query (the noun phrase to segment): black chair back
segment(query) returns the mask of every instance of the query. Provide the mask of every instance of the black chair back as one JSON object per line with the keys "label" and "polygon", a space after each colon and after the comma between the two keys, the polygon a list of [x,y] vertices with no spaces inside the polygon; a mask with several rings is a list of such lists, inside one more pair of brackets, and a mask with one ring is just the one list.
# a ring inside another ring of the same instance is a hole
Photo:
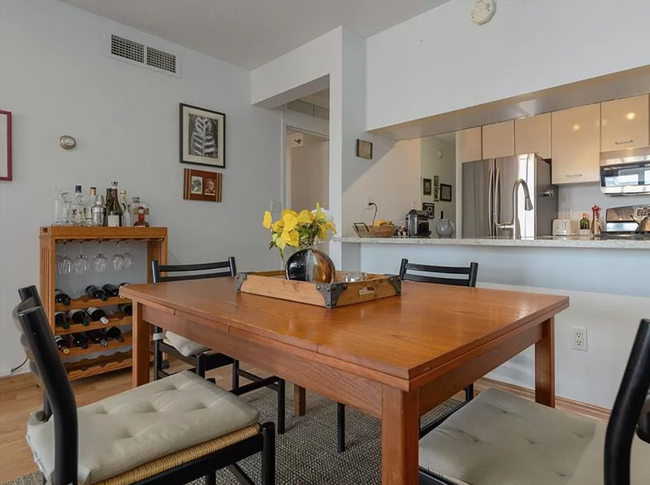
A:
{"label": "black chair back", "polygon": [[642,440],[650,443],[650,363],[650,320],[642,319],[640,324],[614,405],[607,428],[605,443],[604,476],[604,485],[630,485],[631,449],[635,431]]}
{"label": "black chair back", "polygon": [[[472,262],[469,267],[438,266],[409,263],[408,259],[404,258],[401,262],[399,275],[402,280],[459,286],[472,287],[476,286],[478,270],[478,263]],[[430,273],[442,275],[453,275],[456,277],[427,276],[418,274],[412,274],[408,271],[413,271],[423,273]]]}
{"label": "black chair back", "polygon": [[78,435],[77,409],[75,398],[64,367],[59,355],[45,312],[40,304],[41,300],[35,287],[20,288],[19,293],[22,301],[13,311],[14,322],[21,333],[21,340],[30,363],[30,369],[38,384],[43,388],[54,415],[55,439],[55,469],[52,482],[56,484],[77,483]]}
{"label": "black chair back", "polygon": [[[237,273],[236,265],[234,257],[230,257],[225,261],[197,264],[175,265],[161,265],[156,261],[152,261],[153,283],[199,279],[235,276]],[[169,273],[185,273],[177,276],[170,276]],[[200,272],[197,274],[187,274],[187,273]],[[166,273],[163,277],[162,273]]]}

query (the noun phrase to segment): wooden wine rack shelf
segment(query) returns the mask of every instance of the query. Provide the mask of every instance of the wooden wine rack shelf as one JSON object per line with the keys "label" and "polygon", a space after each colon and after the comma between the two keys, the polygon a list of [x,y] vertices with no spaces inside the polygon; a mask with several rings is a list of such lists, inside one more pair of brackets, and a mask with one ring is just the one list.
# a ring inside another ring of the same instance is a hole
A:
{"label": "wooden wine rack shelf", "polygon": [[93,321],[87,326],[80,324],[71,324],[68,329],[58,326],[55,327],[55,334],[58,335],[68,334],[98,329],[103,329],[118,326],[132,324],[132,317],[122,314],[114,314],[109,316],[108,315],[109,323],[105,324],[99,321]]}
{"label": "wooden wine rack shelf", "polygon": [[91,307],[97,307],[97,308],[114,305],[117,305],[125,303],[130,303],[131,300],[120,297],[112,297],[104,301],[100,299],[92,299],[86,296],[76,299],[72,299],[70,305],[55,304],[55,311],[67,311],[75,309],[85,309]]}
{"label": "wooden wine rack shelf", "polygon": [[[126,240],[146,242],[147,248],[146,274],[141,281],[152,282],[150,270],[152,261],[156,260],[163,264],[167,264],[167,228],[163,227],[82,227],[51,226],[40,228],[40,294],[53,334],[65,334],[115,326],[132,324],[132,317],[121,314],[109,317],[110,322],[105,325],[100,322],[92,322],[88,327],[73,323],[68,330],[54,326],[54,311],[67,311],[80,308],[99,307],[129,303],[128,299],[117,297],[110,298],[106,301],[84,297],[72,300],[69,306],[55,304],[54,293],[56,286],[56,244],[60,242]],[[78,362],[67,362],[70,358],[124,348],[132,345],[131,334],[125,334],[125,342],[109,341],[107,348],[97,344],[90,344],[88,349],[71,348],[71,352],[62,358],[70,379],[78,379],[131,366],[131,350],[107,355],[100,355],[96,358],[84,359]]]}

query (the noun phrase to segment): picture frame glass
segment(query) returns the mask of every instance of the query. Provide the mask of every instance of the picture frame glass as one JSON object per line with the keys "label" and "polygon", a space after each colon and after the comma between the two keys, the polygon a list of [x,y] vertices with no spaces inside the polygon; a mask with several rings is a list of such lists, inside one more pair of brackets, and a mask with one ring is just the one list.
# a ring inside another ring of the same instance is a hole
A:
{"label": "picture frame glass", "polygon": [[225,114],[181,104],[180,108],[181,116],[181,133],[180,137],[181,153],[181,163],[187,163],[225,168]]}

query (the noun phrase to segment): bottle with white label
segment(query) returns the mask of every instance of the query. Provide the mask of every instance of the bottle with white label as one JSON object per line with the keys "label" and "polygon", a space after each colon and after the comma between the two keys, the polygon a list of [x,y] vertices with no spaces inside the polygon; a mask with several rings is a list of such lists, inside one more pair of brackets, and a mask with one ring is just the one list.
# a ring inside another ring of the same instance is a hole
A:
{"label": "bottle with white label", "polygon": [[117,186],[118,182],[112,182],[112,188],[107,189],[106,212],[107,227],[120,227],[122,224],[122,220],[123,212],[120,204]]}
{"label": "bottle with white label", "polygon": [[97,198],[96,187],[90,187],[90,195],[85,207],[84,211],[85,223],[86,226],[98,225],[93,222],[93,208],[97,202]]}
{"label": "bottle with white label", "polygon": [[100,321],[104,324],[108,324],[109,322],[108,318],[106,317],[106,313],[100,308],[91,307],[86,310],[86,312],[91,321]]}
{"label": "bottle with white label", "polygon": [[127,194],[126,190],[120,190],[120,199],[119,203],[122,210],[122,226],[127,227],[132,227],[132,220],[127,201]]}

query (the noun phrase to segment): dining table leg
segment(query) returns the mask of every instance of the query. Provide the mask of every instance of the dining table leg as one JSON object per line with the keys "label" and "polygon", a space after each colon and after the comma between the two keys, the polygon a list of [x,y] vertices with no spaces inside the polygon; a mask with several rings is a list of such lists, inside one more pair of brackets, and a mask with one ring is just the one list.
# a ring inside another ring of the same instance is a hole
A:
{"label": "dining table leg", "polygon": [[554,317],[542,322],[542,339],[537,342],[535,346],[535,398],[536,402],[554,408],[555,404],[555,346]]}
{"label": "dining table leg", "polygon": [[132,387],[136,387],[148,383],[150,379],[150,327],[149,323],[143,320],[143,304],[134,301],[132,306],[133,310],[132,315]]}
{"label": "dining table leg", "polygon": [[419,478],[418,464],[419,458],[419,398],[418,391],[404,392],[396,388],[384,387],[382,395],[382,485],[417,485]]}
{"label": "dining table leg", "polygon": [[306,389],[297,385],[294,385],[294,416],[304,416],[306,413]]}

